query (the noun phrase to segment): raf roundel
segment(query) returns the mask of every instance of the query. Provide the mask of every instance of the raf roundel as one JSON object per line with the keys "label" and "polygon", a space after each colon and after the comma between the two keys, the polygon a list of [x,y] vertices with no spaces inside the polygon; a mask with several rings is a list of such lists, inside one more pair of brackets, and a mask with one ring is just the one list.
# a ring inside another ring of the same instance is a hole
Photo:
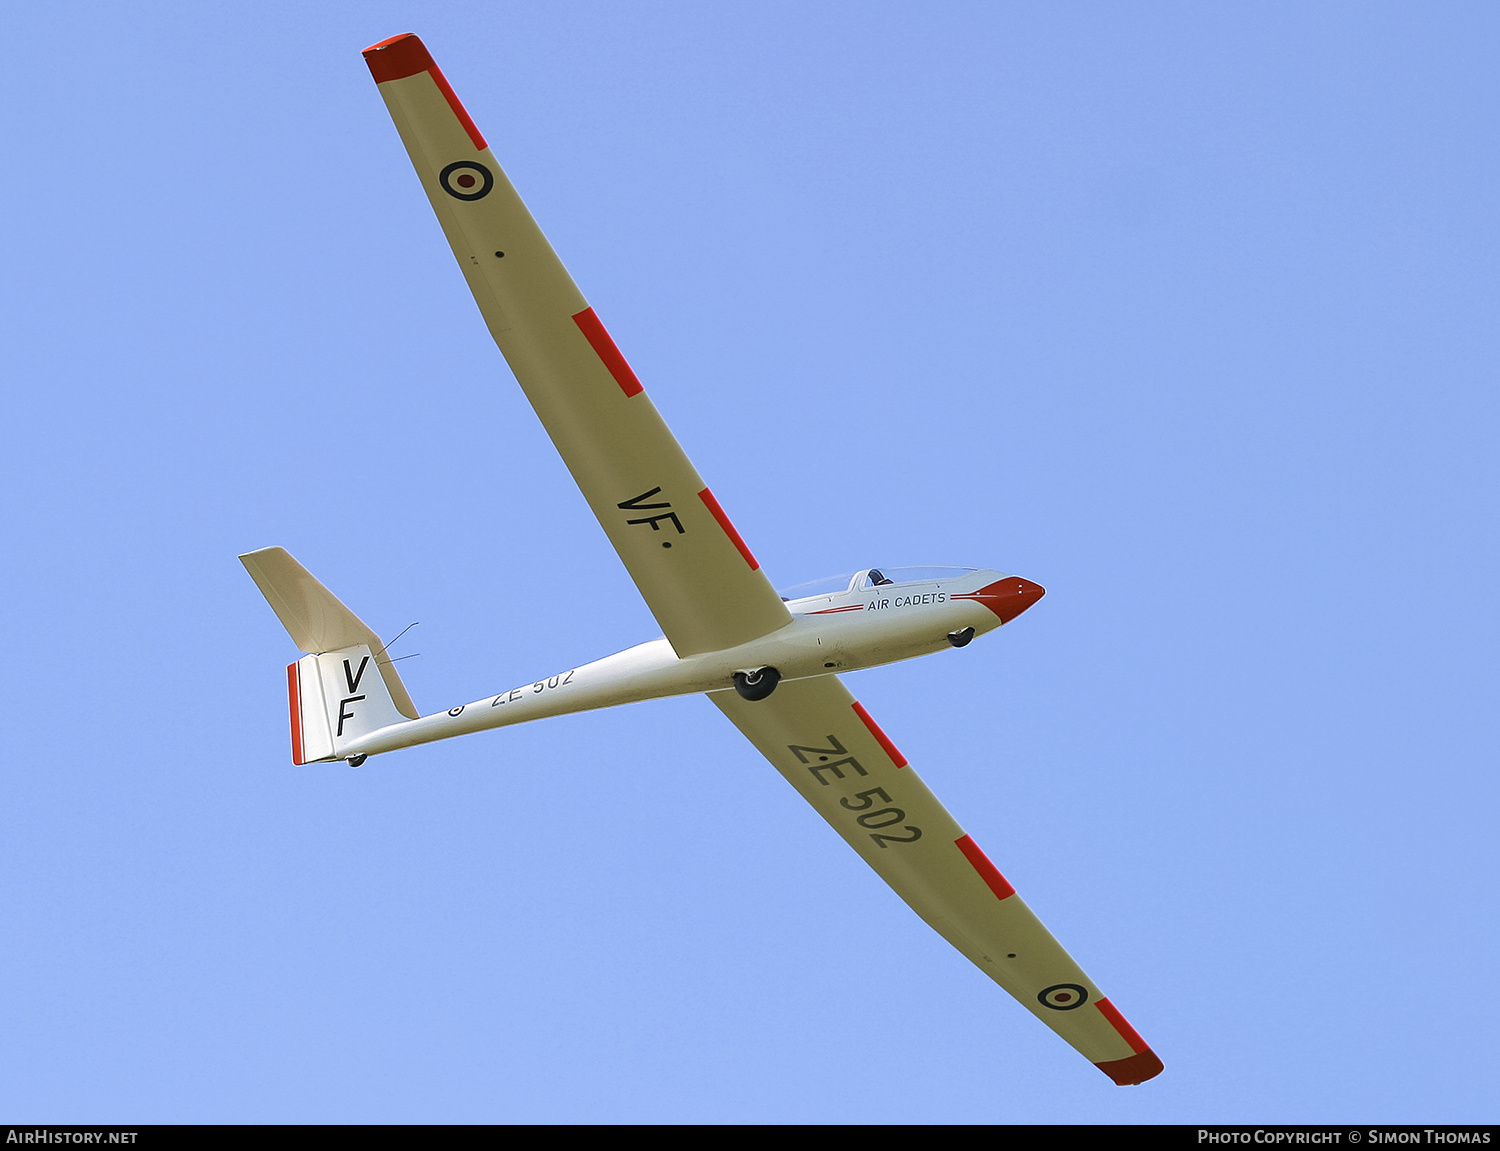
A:
{"label": "raf roundel", "polygon": [[1076,984],[1059,984],[1048,987],[1038,993],[1037,999],[1043,1006],[1056,1010],[1072,1010],[1081,1006],[1087,1001],[1089,992],[1083,987]]}
{"label": "raf roundel", "polygon": [[479,200],[489,193],[494,183],[493,175],[487,167],[474,161],[458,161],[443,168],[439,175],[439,183],[450,196],[465,201]]}

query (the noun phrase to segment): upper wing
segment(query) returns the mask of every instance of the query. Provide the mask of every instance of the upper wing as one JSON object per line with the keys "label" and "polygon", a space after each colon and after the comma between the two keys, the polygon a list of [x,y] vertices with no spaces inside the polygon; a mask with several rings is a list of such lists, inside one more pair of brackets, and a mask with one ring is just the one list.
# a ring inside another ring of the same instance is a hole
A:
{"label": "upper wing", "polygon": [[404,34],[365,50],[365,57],[492,335],[658,622],[680,656],[721,649],[759,637],[790,622],[790,614],[643,391],[641,385],[557,257],[419,39]]}
{"label": "upper wing", "polygon": [[730,690],[708,696],[857,852],[924,920],[1053,1030],[1120,1085],[1140,1083],[1161,1072],[1163,1064],[1070,957],[927,788],[890,741],[834,675],[781,683],[770,698],[749,703]]}

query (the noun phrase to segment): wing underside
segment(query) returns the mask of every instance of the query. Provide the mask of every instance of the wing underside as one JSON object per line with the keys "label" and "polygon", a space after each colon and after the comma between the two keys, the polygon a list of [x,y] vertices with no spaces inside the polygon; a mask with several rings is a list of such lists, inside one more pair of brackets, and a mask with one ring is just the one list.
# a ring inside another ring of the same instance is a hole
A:
{"label": "wing underside", "polygon": [[431,203],[493,336],[589,504],[676,652],[683,656],[730,647],[769,633],[791,621],[786,608],[648,398],[642,386],[567,272],[421,42],[407,34],[366,49],[365,56]]}
{"label": "wing underside", "polygon": [[[491,334],[673,648],[682,656],[730,648],[789,624],[791,615],[644,392],[643,387],[570,277],[421,42],[408,34],[372,46],[364,55]],[[1120,1084],[1141,1082],[1160,1072],[1162,1064],[1049,933],[835,677],[783,682],[770,698],[749,703],[730,690],[709,697],[861,856],[920,916],[1040,1019]]]}
{"label": "wing underside", "polygon": [[1065,951],[914,772],[896,748],[835,676],[783,682],[769,699],[748,703],[732,691],[711,693],[709,697],[819,813],[919,916],[1062,1038],[1121,1085],[1143,1082],[1163,1069],[1157,1057]]}

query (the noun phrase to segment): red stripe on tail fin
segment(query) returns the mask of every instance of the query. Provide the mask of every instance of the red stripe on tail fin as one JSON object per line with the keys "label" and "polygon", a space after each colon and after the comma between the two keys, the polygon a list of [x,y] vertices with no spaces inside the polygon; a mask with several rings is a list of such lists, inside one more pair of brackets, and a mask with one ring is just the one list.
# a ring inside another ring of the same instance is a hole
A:
{"label": "red stripe on tail fin", "polygon": [[643,387],[591,307],[571,317],[627,397],[631,397],[643,391]]}
{"label": "red stripe on tail fin", "polygon": [[298,663],[294,662],[287,667],[288,679],[292,756],[293,764],[302,765],[305,761],[302,733],[299,675]]}
{"label": "red stripe on tail fin", "polygon": [[757,570],[759,565],[709,489],[705,488],[697,494],[711,513],[752,570]]}

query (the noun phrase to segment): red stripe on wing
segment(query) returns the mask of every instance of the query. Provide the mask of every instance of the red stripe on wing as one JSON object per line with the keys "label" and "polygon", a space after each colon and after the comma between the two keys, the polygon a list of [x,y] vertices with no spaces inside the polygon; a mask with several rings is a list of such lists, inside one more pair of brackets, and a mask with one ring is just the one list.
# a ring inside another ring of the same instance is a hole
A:
{"label": "red stripe on wing", "polygon": [[409,33],[395,36],[363,50],[363,55],[377,84],[405,78],[428,71],[478,151],[486,150],[487,144],[444,76],[419,38]]}
{"label": "red stripe on wing", "polygon": [[628,398],[643,391],[642,385],[591,307],[571,317]]}
{"label": "red stripe on wing", "polygon": [[854,702],[853,709],[882,747],[898,769],[907,766],[908,762],[859,702]]}
{"label": "red stripe on wing", "polygon": [[954,842],[999,900],[1004,900],[1016,894],[1014,889],[983,852],[974,842],[970,836],[966,835]]}
{"label": "red stripe on wing", "polygon": [[1100,1011],[1137,1054],[1149,1052],[1150,1048],[1107,998],[1102,998],[1095,1004]]}
{"label": "red stripe on wing", "polygon": [[709,489],[705,488],[697,494],[743,557],[752,570],[757,570],[759,565]]}

